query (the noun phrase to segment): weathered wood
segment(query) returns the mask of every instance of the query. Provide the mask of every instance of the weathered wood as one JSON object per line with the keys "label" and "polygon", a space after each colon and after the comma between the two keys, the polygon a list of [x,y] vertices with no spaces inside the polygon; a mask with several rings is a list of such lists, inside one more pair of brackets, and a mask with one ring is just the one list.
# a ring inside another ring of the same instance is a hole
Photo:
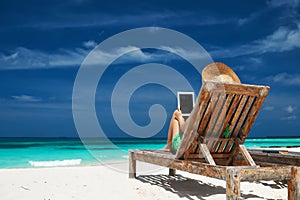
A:
{"label": "weathered wood", "polygon": [[[176,157],[179,158],[181,154],[184,154],[184,157],[185,159],[189,157],[189,153],[191,152],[195,152],[196,147],[197,149],[198,143],[197,139],[199,135],[200,134],[196,131],[199,127],[199,123],[204,122],[204,124],[207,119],[206,115],[207,115],[210,103],[211,96],[210,95],[212,94],[202,91],[201,92],[200,97],[202,97],[203,98],[198,98],[198,101],[200,101],[198,111],[197,109],[198,113],[194,112],[192,118],[193,122],[193,126],[190,128],[187,127],[186,130],[188,130],[184,135],[190,131],[192,131],[192,137],[186,137],[187,144],[183,144],[185,145],[189,145],[189,147],[186,152],[180,151],[183,149],[180,147]],[[184,137],[183,140],[185,140]]]}
{"label": "weathered wood", "polygon": [[[247,102],[245,106],[243,105],[241,118],[242,116],[243,118],[241,120],[239,116],[239,120],[244,122],[240,124],[239,123],[240,127],[238,126],[234,127],[234,131],[232,135],[233,137],[237,137],[238,135],[241,140],[241,143],[244,143],[245,139],[247,136],[256,118],[261,107],[263,102],[264,102],[265,96],[269,90],[268,86],[260,88],[260,89],[258,97],[252,98]],[[231,150],[227,148],[233,148],[232,158],[228,160],[228,164],[232,163],[234,158],[235,157],[236,157],[239,151],[235,143],[234,145],[229,142],[226,148],[229,150]],[[247,112],[247,114],[243,117],[243,113],[244,113]]]}
{"label": "weathered wood", "polygon": [[[235,138],[237,134],[237,132],[235,132],[236,128],[236,126],[244,108],[244,106],[247,100],[247,96],[242,96],[241,100],[236,106],[237,108],[235,112],[231,121],[230,122],[230,127],[231,133],[230,137]],[[225,149],[224,148],[224,152],[230,152],[232,150],[234,143],[235,142],[229,141]],[[233,106],[235,106],[234,104]]]}
{"label": "weathered wood", "polygon": [[241,94],[245,94],[251,96],[266,96],[268,92],[268,91],[265,90],[269,88],[270,87],[254,85],[244,84],[237,84],[233,83],[229,84],[225,84],[220,82],[212,81],[205,81],[203,85],[204,85],[203,89],[209,92],[213,91],[216,92],[222,92],[226,91],[228,93]]}
{"label": "weathered wood", "polygon": [[219,104],[220,108],[218,108],[219,111],[216,122],[214,128],[210,131],[213,133],[220,133],[222,127],[226,116],[227,111],[233,97],[231,94],[230,96],[222,92],[219,98]]}
{"label": "weathered wood", "polygon": [[237,168],[228,168],[226,172],[226,199],[229,200],[239,200],[241,195],[240,184],[240,170]]}
{"label": "weathered wood", "polygon": [[199,144],[201,151],[202,154],[207,162],[211,165],[216,165],[214,160],[211,155],[209,150],[206,144],[200,143],[202,144]]}
{"label": "weathered wood", "polygon": [[239,145],[239,149],[243,156],[250,166],[256,166],[255,162],[254,161],[251,156],[247,150],[244,145]]}
{"label": "weathered wood", "polygon": [[[204,118],[203,121],[204,122],[204,126],[202,126],[200,125],[199,129],[200,129],[199,131],[204,137],[207,136],[209,137],[210,136],[209,133],[211,129],[212,129],[214,124],[216,120],[217,114],[217,112],[214,112],[216,107],[218,106],[219,95],[221,94],[213,92],[212,95],[210,103]],[[206,125],[207,123],[207,127]],[[201,127],[201,130],[200,128]]]}
{"label": "weathered wood", "polygon": [[[251,181],[264,180],[268,181],[275,180],[273,181],[285,180],[289,180],[291,177],[291,166],[274,166],[270,167],[241,167],[240,170],[240,177],[241,181]],[[236,167],[234,168],[238,168],[240,167]]]}
{"label": "weathered wood", "polygon": [[291,153],[286,154],[272,153],[268,153],[264,152],[261,150],[256,150],[250,149],[248,151],[253,159],[256,161],[254,162],[263,162],[273,164],[291,165],[300,166],[300,155],[295,154]]}
{"label": "weathered wood", "polygon": [[[225,95],[227,96],[226,99],[225,104],[224,104],[222,109],[219,115],[219,117],[216,123],[215,128],[213,131],[219,133],[224,133],[225,130],[228,124],[226,124],[225,119],[226,119],[226,115],[229,109],[229,107],[232,101],[233,97],[233,95]],[[217,142],[216,143],[211,151],[214,152],[219,152],[219,153],[223,151],[225,144],[226,146],[226,141],[222,140],[220,140]],[[222,135],[219,135],[219,137],[222,137]]]}
{"label": "weathered wood", "polygon": [[169,168],[169,176],[175,176],[176,174],[176,169]]}
{"label": "weathered wood", "polygon": [[240,130],[244,125],[247,118],[247,117],[251,117],[248,114],[250,110],[252,105],[255,101],[256,97],[255,97],[248,96],[244,98],[247,98],[246,103],[243,108],[240,115],[237,123],[235,128],[232,132],[232,136],[236,138],[238,135],[240,131]]}
{"label": "weathered wood", "polygon": [[[183,136],[182,141],[176,154],[176,158],[182,158],[183,155],[188,153],[191,148],[192,143],[190,142],[196,141],[196,140],[198,136],[198,132],[196,131],[200,122],[203,120],[203,116],[207,107],[209,101],[210,95],[210,94],[201,90],[198,100],[192,112],[188,122]],[[189,155],[185,155],[185,157],[187,156]]]}
{"label": "weathered wood", "polygon": [[241,129],[239,134],[243,135],[242,136],[242,141],[243,143],[246,138],[246,137],[250,130],[254,122],[257,117],[260,110],[264,101],[265,101],[265,98],[269,91],[269,87],[266,86],[266,87],[261,88],[260,93],[264,95],[257,97],[248,114],[249,117],[246,120],[243,127]]}
{"label": "weathered wood", "polygon": [[[190,120],[185,131],[182,142],[176,154],[176,158],[185,158],[183,159],[195,158],[195,154],[200,154],[199,141],[199,135],[203,138],[201,141],[206,144],[214,158],[216,152],[220,155],[230,153],[232,153],[232,158],[228,160],[228,164],[232,163],[234,157],[238,154],[238,149],[234,139],[238,137],[241,138],[243,143],[258,112],[255,112],[256,109],[260,109],[261,103],[261,99],[264,99],[269,89],[268,87],[260,86],[256,86],[240,84],[241,88],[239,85],[210,82],[208,83],[204,83],[199,95],[199,97],[195,107],[190,117]],[[224,131],[229,124],[231,133],[228,138],[233,138],[233,140],[220,140],[217,138],[221,138]],[[214,83],[217,89],[224,85],[223,90],[208,90],[206,84],[210,84],[210,88]],[[237,89],[239,92],[235,93],[233,92]],[[211,137],[214,137],[214,140],[210,140]],[[250,94],[255,91],[255,94]],[[231,90],[233,86],[235,89]]]}
{"label": "weathered wood", "polygon": [[[216,139],[220,137],[220,133],[217,131],[215,131],[215,129],[219,129],[219,127],[216,127],[217,125],[218,120],[220,116],[221,111],[224,106],[224,105],[226,98],[226,94],[224,93],[220,93],[216,96],[218,96],[218,98],[212,111],[211,117],[208,125],[206,129],[206,133],[203,135],[206,137],[212,137]],[[212,150],[216,142],[216,140],[211,140],[206,142],[207,147],[211,150]]]}
{"label": "weathered wood", "polygon": [[226,193],[227,199],[240,199],[240,181],[276,180],[280,181],[285,180],[289,180],[289,195],[292,197],[289,199],[298,199],[300,192],[299,167],[296,168],[291,166],[276,166],[266,167],[246,166],[242,166],[230,167],[219,165],[212,165],[204,163],[201,160],[200,162],[188,160],[181,160],[175,159],[174,155],[168,152],[154,151],[132,151],[134,160],[137,160],[154,164],[167,167],[173,170],[177,169],[185,171],[192,173],[219,179],[226,180]]}
{"label": "weathered wood", "polygon": [[[212,81],[208,81],[203,84],[196,104],[188,121],[181,144],[175,156],[169,152],[153,151],[131,151],[130,156],[129,173],[132,178],[136,176],[136,160],[168,167],[170,176],[175,174],[175,170],[181,170],[214,178],[226,180],[226,193],[227,199],[240,199],[240,181],[275,180],[290,180],[289,195],[295,197],[299,197],[299,172],[297,168],[292,171],[290,166],[271,165],[268,167],[257,167],[251,156],[243,144],[255,120],[269,90],[270,87],[239,84],[221,83]],[[224,138],[223,134],[228,124],[232,133]],[[223,166],[231,164],[245,164],[245,159],[250,166]]]}
{"label": "weathered wood", "polygon": [[136,178],[136,164],[135,155],[133,151],[130,151],[129,154],[129,178]]}
{"label": "weathered wood", "polygon": [[291,170],[291,178],[288,182],[288,200],[299,200],[300,198],[300,168],[298,167],[292,167]]}
{"label": "weathered wood", "polygon": [[[230,120],[232,119],[232,116],[236,110],[236,106],[240,101],[242,97],[241,95],[238,95],[230,94],[233,95],[233,99],[229,107],[226,118],[225,119],[222,129],[222,133],[224,132],[227,126],[231,124]],[[225,152],[226,148],[229,144],[228,140],[227,142],[222,142],[222,144],[219,148],[218,152],[221,153],[221,152]],[[232,142],[229,143],[232,144]]]}
{"label": "weathered wood", "polygon": [[[230,155],[232,154],[225,154],[221,153],[223,154],[215,153],[210,153],[213,159],[221,159],[223,158],[227,159],[232,156]],[[198,153],[189,154],[189,159],[198,158],[204,158],[204,155],[201,154],[201,151],[200,153],[196,154]]]}
{"label": "weathered wood", "polygon": [[180,160],[170,157],[172,156],[167,155],[163,155],[159,153],[142,151],[136,151],[135,154],[135,158],[140,161],[158,165],[163,166],[174,169],[185,171],[192,173],[210,177],[224,180],[226,175],[226,166],[213,166],[209,164],[201,162],[186,160]]}

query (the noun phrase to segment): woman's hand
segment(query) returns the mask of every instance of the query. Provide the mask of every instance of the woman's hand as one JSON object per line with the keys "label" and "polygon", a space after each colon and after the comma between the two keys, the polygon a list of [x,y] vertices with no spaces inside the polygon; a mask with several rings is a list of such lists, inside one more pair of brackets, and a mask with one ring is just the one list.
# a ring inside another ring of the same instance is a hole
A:
{"label": "woman's hand", "polygon": [[174,118],[179,121],[183,120],[182,119],[182,114],[180,109],[179,108],[175,110],[173,114]]}

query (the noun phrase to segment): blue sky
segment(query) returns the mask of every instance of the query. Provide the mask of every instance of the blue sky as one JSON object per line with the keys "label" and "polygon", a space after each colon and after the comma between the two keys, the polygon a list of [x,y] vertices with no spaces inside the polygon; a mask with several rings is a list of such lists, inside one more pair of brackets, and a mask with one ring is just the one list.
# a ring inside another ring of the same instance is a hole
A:
{"label": "blue sky", "polygon": [[[0,1],[0,136],[39,137],[76,137],[77,133],[72,116],[72,93],[76,75],[83,60],[94,47],[111,36],[126,30],[141,27],[161,27],[176,30],[192,38],[202,45],[215,61],[224,62],[235,70],[243,83],[266,85],[270,85],[271,91],[249,136],[253,137],[276,136],[300,136],[300,100],[300,0],[281,0],[229,1],[138,1],[95,1],[91,0],[39,1]],[[188,77],[196,93],[201,88],[201,77],[195,73],[188,63],[169,52],[136,49],[135,53],[112,65],[101,79],[97,88],[96,105],[98,120],[106,135],[112,137],[127,137],[115,123],[110,110],[111,92],[118,77],[138,64],[147,63],[149,57],[156,62],[172,66]],[[152,104],[159,103],[166,109],[168,120],[176,104],[176,98],[168,89],[156,84],[149,84],[138,89],[131,98],[130,110],[133,120],[141,126],[149,124],[148,110]],[[156,137],[167,137],[167,123]]]}

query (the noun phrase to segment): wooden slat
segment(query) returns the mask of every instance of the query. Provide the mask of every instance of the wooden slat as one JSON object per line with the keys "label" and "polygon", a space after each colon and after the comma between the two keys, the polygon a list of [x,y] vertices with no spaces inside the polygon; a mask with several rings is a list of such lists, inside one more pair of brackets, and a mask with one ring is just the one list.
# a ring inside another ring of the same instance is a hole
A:
{"label": "wooden slat", "polygon": [[[219,138],[215,139],[217,138],[205,137],[206,142],[207,141],[216,140],[218,142],[224,142],[233,141],[236,139],[232,138]],[[214,153],[213,151],[212,153]]]}
{"label": "wooden slat", "polygon": [[[199,124],[203,121],[204,115],[208,106],[210,97],[210,93],[202,91],[201,90],[201,94],[197,104],[199,107],[198,113],[192,113],[193,115],[191,116],[193,119],[196,118],[196,114],[199,118],[199,120],[194,120],[194,126],[193,124],[194,128],[198,122],[199,123],[197,129],[198,131],[199,126]],[[194,134],[198,135],[192,139],[186,139],[186,141],[190,141],[191,143],[191,144],[188,149],[184,152],[184,158],[188,158],[190,152],[195,152],[195,150],[197,147],[198,143],[197,139],[199,135],[199,133],[198,132]],[[178,154],[181,155],[181,150],[179,147],[179,151]],[[183,140],[185,139],[184,137]]]}
{"label": "wooden slat", "polygon": [[255,96],[265,96],[267,95],[269,87],[263,86],[252,85],[244,84],[237,84],[233,83],[229,84],[225,84],[220,82],[212,81],[205,81],[204,84],[204,89],[209,92],[213,91],[214,92],[222,92],[226,91],[226,93],[240,94],[244,95]]}
{"label": "wooden slat", "polygon": [[[225,95],[227,96],[226,99],[225,104],[224,104],[222,109],[219,115],[219,117],[216,123],[215,128],[213,131],[219,133],[220,133],[219,137],[222,137],[223,132],[224,134],[225,128],[223,131],[223,127],[227,128],[226,127],[227,125],[225,124],[226,114],[228,113],[229,107],[232,101],[233,97],[233,95]],[[218,143],[217,141],[211,151],[214,152],[218,151],[220,147],[221,147],[227,143],[224,143],[224,140],[219,140]]]}
{"label": "wooden slat", "polygon": [[[228,159],[231,155],[232,154],[220,153],[211,153],[212,157],[215,159],[220,159],[225,158],[225,159],[227,158]],[[198,154],[194,153],[189,155],[189,159],[202,159],[205,157],[201,154]]]}
{"label": "wooden slat", "polygon": [[[235,138],[235,135],[233,133],[235,128],[242,113],[244,107],[247,100],[247,96],[242,96],[241,101],[238,103],[236,112],[233,114],[233,118],[230,123],[230,125],[231,135],[229,137]],[[231,141],[229,141],[225,149],[224,148],[224,152],[230,152],[232,148],[233,142]]]}
{"label": "wooden slat", "polygon": [[291,179],[291,166],[285,166],[263,167],[259,167],[241,166],[229,167],[217,165],[215,166],[204,163],[194,161],[184,160],[180,160],[173,158],[171,158],[168,154],[164,154],[147,151],[133,151],[135,159],[141,161],[159,165],[174,169],[186,171],[193,173],[207,176],[211,177],[226,180],[226,170],[232,168],[239,169],[241,174],[241,180],[247,181],[268,180],[287,180]]}
{"label": "wooden slat", "polygon": [[264,94],[264,95],[257,97],[257,98],[254,104],[250,110],[248,114],[248,116],[249,116],[245,122],[243,127],[240,132],[242,135],[241,139],[243,143],[244,142],[258,114],[264,101],[265,101],[266,96],[269,91],[269,87],[265,87],[261,89],[260,93]]}
{"label": "wooden slat", "polygon": [[[233,138],[237,138],[238,135],[241,128],[246,120],[247,117],[252,117],[248,115],[250,109],[253,104],[253,101],[257,98],[255,97],[251,97],[244,95],[242,98],[242,99],[238,108],[238,114],[239,115],[235,114],[236,119],[232,119],[237,121],[236,122],[235,127],[232,127],[231,137]],[[232,157],[228,160],[228,164],[232,163],[235,156],[237,156],[239,152],[238,143],[230,142],[227,145],[225,152],[226,151],[231,151],[232,153]],[[249,163],[249,161],[247,160],[246,161]],[[243,157],[245,158],[247,159],[247,157]]]}
{"label": "wooden slat", "polygon": [[192,143],[191,141],[191,145],[184,154],[184,159],[188,159],[190,157],[191,153],[195,152],[198,146],[199,142],[198,142],[196,137]]}
{"label": "wooden slat", "polygon": [[222,108],[221,106],[220,110],[217,121],[216,120],[216,124],[213,130],[212,131],[212,132],[216,132],[218,133],[222,132],[221,130],[224,124],[224,119],[225,121],[226,114],[228,111],[229,106],[233,98],[233,96],[231,95],[221,94],[219,98],[223,100]]}
{"label": "wooden slat", "polygon": [[282,155],[283,154],[275,153],[269,153],[263,152],[260,150],[254,150],[250,149],[248,151],[253,159],[256,161],[254,162],[265,162],[273,164],[273,163],[285,165],[291,165],[300,166],[300,155],[290,153]]}
{"label": "wooden slat", "polygon": [[248,97],[249,96],[243,95],[241,99],[241,100],[237,106],[237,110],[236,111],[233,115],[233,117],[230,123],[230,127],[231,133],[230,137],[231,137],[235,138],[236,134],[237,134],[235,130],[237,125],[239,122],[240,117],[242,114],[246,103],[248,99]]}
{"label": "wooden slat", "polygon": [[215,117],[213,112],[216,104],[217,104],[219,95],[218,93],[212,93],[212,96],[207,110],[203,119],[203,123],[200,124],[198,131],[202,136],[206,137],[208,132],[212,127],[215,119],[212,117]]}
{"label": "wooden slat", "polygon": [[[229,109],[226,115],[225,121],[223,126],[222,128],[222,132],[224,132],[227,126],[230,125],[230,121],[232,120],[233,116],[233,115],[235,112],[237,108],[238,102],[240,102],[240,101],[242,97],[241,95],[232,95],[233,97],[233,99],[229,107]],[[219,148],[218,153],[223,152],[224,152],[225,148],[228,146],[228,142],[223,142]]]}
{"label": "wooden slat", "polygon": [[191,143],[198,135],[198,133],[194,131],[198,121],[202,118],[201,117],[199,114],[199,112],[201,112],[202,107],[200,106],[206,103],[201,103],[201,101],[205,102],[206,98],[203,98],[207,96],[206,92],[205,92],[201,90],[201,92],[193,110],[190,117],[189,117],[186,128],[183,135],[182,141],[176,154],[176,158],[181,158],[186,152],[190,147]]}
{"label": "wooden slat", "polygon": [[[245,168],[241,168],[240,172],[241,174],[241,181],[254,181],[261,180],[272,181],[270,180],[276,181],[283,180],[287,180],[291,179],[291,166],[274,166],[270,167],[257,167],[249,168],[251,167]],[[233,168],[237,168],[239,167],[235,167]]]}
{"label": "wooden slat", "polygon": [[[202,132],[199,132],[199,129],[205,129],[207,124],[207,122],[210,117],[211,111],[213,108],[214,104],[211,103],[214,102],[212,95],[212,94],[205,92],[201,92],[202,95],[201,96],[203,95],[203,100],[208,103],[206,104],[201,104],[203,107],[200,108],[205,108],[205,112],[200,109],[199,110],[201,115],[199,116],[194,117],[200,120],[194,120],[194,122],[193,127],[186,130],[187,131],[184,135],[187,133],[189,134],[190,132],[188,131],[193,131],[193,134],[191,135],[198,136],[203,134],[203,130]],[[183,153],[185,159],[189,157],[189,154],[194,152],[195,151],[191,151],[196,149],[196,146],[191,147],[190,145],[189,151],[182,151],[179,147],[179,151],[177,153],[176,157],[179,158]],[[192,141],[197,141],[197,137],[187,139],[184,136],[182,142],[185,141],[188,143],[190,143]],[[201,98],[197,100],[199,101],[200,100],[201,102]],[[198,130],[198,132],[196,131],[194,130]],[[199,125],[200,122],[200,127]],[[201,117],[201,121],[200,119]]]}
{"label": "wooden slat", "polygon": [[255,162],[254,161],[251,156],[247,150],[244,145],[239,145],[239,149],[243,156],[250,166],[256,166]]}
{"label": "wooden slat", "polygon": [[232,134],[232,137],[236,138],[238,135],[240,130],[243,126],[244,125],[247,118],[248,117],[252,117],[249,114],[249,112],[256,99],[256,97],[248,97],[247,102],[243,109],[240,117]]}
{"label": "wooden slat", "polygon": [[[213,110],[210,122],[208,125],[207,129],[207,133],[206,133],[205,137],[213,137],[216,139],[220,137],[220,133],[217,131],[215,131],[215,129],[219,129],[219,127],[217,127],[217,123],[219,118],[220,118],[220,114],[224,105],[224,104],[226,100],[226,94],[222,93],[217,96],[219,96],[215,106]],[[215,140],[211,140],[205,143],[207,144],[207,145],[210,150],[212,151],[212,149],[216,142]]]}
{"label": "wooden slat", "polygon": [[[205,138],[206,138],[208,130],[211,129],[214,120],[213,119],[214,116],[212,116],[214,109],[217,103],[219,98],[219,94],[217,93],[212,93],[211,96],[211,98],[207,109],[204,116],[202,124],[201,122],[198,129],[198,133]],[[201,150],[199,147],[196,152],[191,152],[199,154]],[[206,143],[205,139],[204,141],[202,141],[200,142]]]}
{"label": "wooden slat", "polygon": [[188,172],[205,176],[211,177],[213,178],[224,179],[226,175],[226,167],[224,166],[213,166],[206,163],[184,160],[172,159],[167,156],[162,155],[158,153],[142,151],[137,151],[133,154],[135,154],[135,158],[140,161],[154,164],[167,167],[170,168]]}
{"label": "wooden slat", "polygon": [[210,152],[206,144],[201,143],[199,146],[200,146],[201,152],[207,162],[211,165],[216,165],[216,164],[210,153]]}

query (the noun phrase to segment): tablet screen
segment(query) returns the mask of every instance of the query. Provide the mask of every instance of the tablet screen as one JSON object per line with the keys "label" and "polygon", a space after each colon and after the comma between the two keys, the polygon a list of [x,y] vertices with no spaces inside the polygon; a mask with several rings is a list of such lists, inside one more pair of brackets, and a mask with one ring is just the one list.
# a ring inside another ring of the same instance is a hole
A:
{"label": "tablet screen", "polygon": [[181,110],[183,116],[189,116],[191,113],[193,109],[194,105],[194,92],[178,92],[177,95],[178,106]]}

